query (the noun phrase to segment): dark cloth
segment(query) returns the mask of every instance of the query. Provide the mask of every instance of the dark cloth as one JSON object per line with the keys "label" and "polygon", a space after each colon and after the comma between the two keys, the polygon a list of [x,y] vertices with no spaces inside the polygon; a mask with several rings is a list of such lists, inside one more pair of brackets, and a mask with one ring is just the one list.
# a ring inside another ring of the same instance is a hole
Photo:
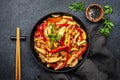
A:
{"label": "dark cloth", "polygon": [[105,40],[106,40],[104,36],[102,36],[99,34],[99,30],[101,23],[101,22],[95,26],[91,27],[91,29],[89,29],[90,39],[90,48],[89,53],[87,58],[81,66],[75,70],[74,70],[70,72],[61,74],[57,73],[53,73],[49,72],[43,73],[38,76],[36,80],[120,80],[120,68],[119,70],[120,65],[120,61],[119,61],[113,57],[112,53],[107,48],[105,44]]}

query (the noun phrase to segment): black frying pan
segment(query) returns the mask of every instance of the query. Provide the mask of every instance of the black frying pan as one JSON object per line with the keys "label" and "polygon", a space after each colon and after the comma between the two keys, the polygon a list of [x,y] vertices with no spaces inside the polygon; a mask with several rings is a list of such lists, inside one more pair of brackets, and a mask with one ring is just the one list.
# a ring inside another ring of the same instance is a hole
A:
{"label": "black frying pan", "polygon": [[83,53],[82,60],[79,60],[78,64],[74,67],[71,68],[67,67],[69,68],[64,68],[59,70],[55,70],[51,68],[47,68],[45,63],[42,62],[40,58],[39,58],[37,53],[36,52],[34,48],[34,34],[37,29],[37,25],[41,24],[41,23],[49,17],[52,17],[50,16],[54,14],[55,15],[63,15],[72,16],[75,21],[81,25],[81,28],[85,30],[87,34],[87,38],[88,46],[89,44],[90,45],[88,33],[83,23],[76,17],[68,13],[60,12],[54,12],[52,13],[51,13],[45,16],[38,21],[33,28],[32,33],[31,31],[30,41],[31,47],[33,54],[34,59],[37,61],[40,66],[49,71],[54,72],[62,73],[74,70],[75,69],[81,65],[83,63],[87,56],[89,50],[89,46],[88,47],[84,54]]}

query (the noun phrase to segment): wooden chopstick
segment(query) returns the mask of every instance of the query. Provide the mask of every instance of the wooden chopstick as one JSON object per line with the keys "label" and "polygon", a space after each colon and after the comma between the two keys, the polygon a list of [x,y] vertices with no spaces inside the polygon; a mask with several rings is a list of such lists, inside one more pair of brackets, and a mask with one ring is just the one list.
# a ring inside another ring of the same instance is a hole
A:
{"label": "wooden chopstick", "polygon": [[15,75],[16,79],[17,80],[21,80],[21,65],[20,52],[20,29],[21,28],[17,27],[16,32],[16,77]]}

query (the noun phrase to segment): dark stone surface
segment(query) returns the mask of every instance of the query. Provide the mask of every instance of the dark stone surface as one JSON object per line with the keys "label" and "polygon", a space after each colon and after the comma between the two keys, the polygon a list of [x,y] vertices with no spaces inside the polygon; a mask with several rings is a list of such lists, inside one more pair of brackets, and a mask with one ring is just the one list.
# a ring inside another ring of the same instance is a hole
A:
{"label": "dark stone surface", "polygon": [[72,14],[76,16],[83,21],[83,22],[88,29],[91,29],[93,25],[98,24],[96,23],[92,23],[88,21],[85,17],[85,12],[80,12],[82,13],[76,12],[72,12],[69,8],[68,10],[68,5],[75,2],[79,1],[85,1],[85,4],[86,8],[89,4],[96,3],[97,3],[103,6],[107,4],[113,6],[113,14],[108,17],[115,23],[115,27],[111,30],[110,36],[108,37],[107,38],[106,44],[108,48],[113,54],[115,58],[120,58],[120,41],[119,43],[120,37],[120,33],[119,35],[120,29],[120,11],[119,7],[120,1],[118,0],[76,0],[1,0],[0,3],[0,80],[14,80],[15,78],[15,41],[10,40],[10,36],[15,34],[16,27],[18,27],[19,26],[21,30],[21,35],[26,36],[27,36],[27,40],[25,41],[21,41],[21,49],[22,75],[22,80],[33,80],[40,74],[44,71],[34,60],[32,56],[32,53],[30,47],[30,34],[33,27],[38,20],[49,13],[54,12],[60,11],[63,12],[67,12]]}

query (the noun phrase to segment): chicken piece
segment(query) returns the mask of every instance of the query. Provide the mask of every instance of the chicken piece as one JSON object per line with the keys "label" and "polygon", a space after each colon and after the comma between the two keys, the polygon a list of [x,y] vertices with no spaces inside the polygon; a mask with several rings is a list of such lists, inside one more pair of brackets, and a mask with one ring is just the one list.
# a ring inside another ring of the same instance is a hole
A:
{"label": "chicken piece", "polygon": [[59,17],[61,15],[52,15],[52,17]]}
{"label": "chicken piece", "polygon": [[86,35],[86,32],[82,29],[81,29],[83,33],[82,32],[82,37],[85,41],[87,37]]}
{"label": "chicken piece", "polygon": [[74,55],[73,53],[72,55],[68,60],[67,65],[71,64],[71,63],[76,57],[75,53]]}
{"label": "chicken piece", "polygon": [[42,62],[45,62],[44,57],[45,59],[45,55],[44,55],[40,53],[39,54],[39,58],[41,58]]}
{"label": "chicken piece", "polygon": [[72,19],[70,20],[74,19],[70,16],[63,16],[64,19]]}
{"label": "chicken piece", "polygon": [[87,43],[86,40],[83,40],[77,43],[78,46],[85,44],[83,43]]}
{"label": "chicken piece", "polygon": [[73,44],[77,43],[76,42],[77,37],[79,37],[80,33],[77,33],[74,38],[73,40]]}
{"label": "chicken piece", "polygon": [[34,47],[37,52],[44,54],[46,54],[46,51],[44,49],[40,48],[39,48],[35,45]]}
{"label": "chicken piece", "polygon": [[72,61],[69,65],[69,67],[74,67],[76,64],[77,66],[78,60],[79,59],[76,59]]}
{"label": "chicken piece", "polygon": [[44,60],[48,63],[53,63],[58,61],[63,58],[61,57],[51,57],[49,58],[45,58]]}
{"label": "chicken piece", "polygon": [[68,21],[67,23],[71,25],[76,25],[76,22],[74,21]]}
{"label": "chicken piece", "polygon": [[61,21],[56,24],[63,24],[67,22],[67,20],[65,19],[61,19],[63,20],[59,20]]}

